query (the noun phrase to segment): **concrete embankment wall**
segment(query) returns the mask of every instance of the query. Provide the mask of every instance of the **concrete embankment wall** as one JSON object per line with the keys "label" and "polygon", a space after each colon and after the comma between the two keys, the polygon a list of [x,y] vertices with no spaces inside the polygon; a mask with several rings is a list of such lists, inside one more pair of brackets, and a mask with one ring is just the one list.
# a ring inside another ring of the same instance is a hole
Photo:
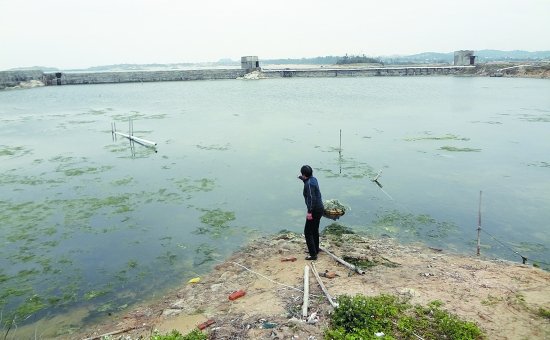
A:
{"label": "concrete embankment wall", "polygon": [[132,82],[149,82],[172,81],[206,80],[221,79],[235,79],[245,75],[247,70],[239,69],[207,69],[203,70],[181,70],[159,71],[143,71],[121,72],[75,73],[67,73],[61,72],[45,74],[45,85],[65,85],[88,84],[123,83]]}
{"label": "concrete embankment wall", "polygon": [[[141,82],[180,81],[226,79],[235,79],[245,76],[249,70],[242,69],[215,69],[193,70],[145,71],[103,72],[83,72],[79,73],[61,72],[23,71],[6,71],[0,72],[0,89],[17,86],[24,82],[38,81],[47,86],[58,85],[95,84]],[[467,68],[471,68],[475,66],[457,66],[433,67],[392,67],[370,68],[328,68],[306,69],[264,69],[259,72],[261,78],[321,77],[347,77],[370,76],[412,76],[435,75],[448,75],[455,74]]]}
{"label": "concrete embankment wall", "polygon": [[34,80],[38,81],[42,81],[44,74],[42,71],[35,70],[37,71],[4,71],[0,72],[0,89],[3,89],[7,87],[12,87],[19,86],[23,82],[28,82]]}
{"label": "concrete embankment wall", "polygon": [[281,78],[304,77],[347,77],[370,76],[411,76],[434,75],[450,75],[455,74],[466,68],[471,68],[468,66],[447,66],[445,67],[395,67],[373,68],[361,68],[355,69],[335,68],[325,69],[321,68],[317,69],[289,69],[275,70],[263,69],[262,74],[263,78]]}

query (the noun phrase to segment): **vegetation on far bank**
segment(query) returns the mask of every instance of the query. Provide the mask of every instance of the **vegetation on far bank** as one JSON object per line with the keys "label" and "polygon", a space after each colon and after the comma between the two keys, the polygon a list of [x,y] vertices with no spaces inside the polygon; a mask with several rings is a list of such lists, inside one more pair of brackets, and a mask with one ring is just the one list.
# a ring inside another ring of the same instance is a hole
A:
{"label": "vegetation on far bank", "polygon": [[364,63],[384,64],[380,59],[368,57],[364,54],[361,56],[352,55],[348,56],[347,54],[343,57],[339,58],[336,62],[337,66],[338,65],[357,64]]}

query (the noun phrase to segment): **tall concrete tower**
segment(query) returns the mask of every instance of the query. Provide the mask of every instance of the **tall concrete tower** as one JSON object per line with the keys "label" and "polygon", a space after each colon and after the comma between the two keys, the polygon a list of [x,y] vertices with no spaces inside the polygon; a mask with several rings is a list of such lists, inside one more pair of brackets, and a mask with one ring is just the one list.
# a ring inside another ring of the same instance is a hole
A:
{"label": "tall concrete tower", "polygon": [[457,66],[463,66],[474,65],[475,61],[475,57],[474,52],[473,50],[460,50],[454,52],[454,65]]}
{"label": "tall concrete tower", "polygon": [[241,57],[241,69],[245,69],[249,71],[258,70],[260,69],[258,56],[245,56]]}

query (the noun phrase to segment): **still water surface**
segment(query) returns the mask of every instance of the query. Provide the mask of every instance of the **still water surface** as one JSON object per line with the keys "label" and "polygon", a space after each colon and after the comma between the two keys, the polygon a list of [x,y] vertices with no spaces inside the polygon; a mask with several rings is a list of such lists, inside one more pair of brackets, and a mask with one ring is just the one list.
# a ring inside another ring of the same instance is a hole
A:
{"label": "still water surface", "polygon": [[[301,233],[305,215],[301,182],[296,177],[302,164],[311,164],[325,199],[337,199],[351,208],[338,222],[366,235],[395,237],[403,242],[421,242],[450,251],[474,254],[481,190],[482,255],[521,262],[521,258],[550,263],[550,95],[550,81],[533,79],[426,77],[389,78],[281,79],[254,81],[211,81],[52,87],[0,92],[0,307],[4,316],[16,314],[16,323],[37,322],[43,334],[63,334],[97,317],[126,310],[128,306],[199,275],[251,238],[287,229]],[[157,151],[130,143],[122,137],[113,142],[110,124],[114,122],[120,132],[128,132],[128,117],[132,118],[135,135],[158,143]],[[381,170],[382,189],[370,181]],[[69,312],[74,318],[66,318],[51,318]],[[322,228],[334,222],[323,218]]]}

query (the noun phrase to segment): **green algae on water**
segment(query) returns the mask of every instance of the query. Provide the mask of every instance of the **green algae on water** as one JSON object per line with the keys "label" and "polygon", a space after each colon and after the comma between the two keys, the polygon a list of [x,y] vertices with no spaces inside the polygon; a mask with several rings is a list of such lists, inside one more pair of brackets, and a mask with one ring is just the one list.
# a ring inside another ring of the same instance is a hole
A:
{"label": "green algae on water", "polygon": [[84,294],[84,299],[88,301],[105,295],[111,292],[111,291],[106,289],[104,290],[93,290],[89,291]]}
{"label": "green algae on water", "polygon": [[340,236],[344,234],[355,234],[355,232],[350,228],[339,223],[333,223],[325,227],[321,233],[323,235],[331,235]]}
{"label": "green algae on water", "polygon": [[63,173],[67,176],[79,176],[87,174],[95,174],[103,172],[110,170],[113,166],[103,166],[98,168],[96,167],[90,167],[72,168],[63,170]]}
{"label": "green algae on water", "polygon": [[545,122],[550,122],[550,114],[522,114],[518,116],[520,116],[520,120],[526,121],[529,122],[542,122],[547,123]]}
{"label": "green algae on water", "polygon": [[209,150],[222,151],[226,151],[230,149],[230,144],[228,143],[225,145],[216,144],[208,145],[196,145],[197,148],[203,150]]}
{"label": "green algae on water", "polygon": [[215,251],[215,249],[213,246],[206,244],[203,243],[198,246],[195,250],[197,257],[194,258],[193,263],[194,266],[200,266],[209,262],[211,262],[215,260],[218,255]]}
{"label": "green algae on water", "polygon": [[86,124],[92,124],[98,122],[94,120],[70,120],[66,123],[69,124],[77,125]]}
{"label": "green algae on water", "polygon": [[24,304],[19,305],[16,311],[16,315],[23,318],[31,315],[47,307],[47,303],[45,302],[43,298],[36,294],[35,294],[24,300]]}
{"label": "green algae on water", "polygon": [[91,109],[86,113],[84,114],[89,115],[101,115],[105,114],[107,109]]}
{"label": "green algae on water", "polygon": [[153,114],[147,114],[136,111],[131,111],[131,112],[124,114],[115,114],[111,116],[113,120],[124,122],[128,122],[128,119],[131,118],[132,120],[145,119],[163,119],[167,117],[168,117],[168,115],[159,113]]}
{"label": "green algae on water", "polygon": [[208,209],[201,209],[204,213],[200,218],[203,225],[197,227],[194,233],[197,234],[202,235],[206,234],[212,237],[217,238],[221,237],[222,235],[227,236],[227,230],[229,229],[229,225],[227,223],[236,219],[234,212],[228,211],[224,211],[220,209],[206,210]]}
{"label": "green algae on water", "polygon": [[131,177],[125,177],[120,179],[111,181],[111,184],[117,186],[124,186],[132,182],[133,180],[133,178]]}
{"label": "green algae on water", "polygon": [[173,265],[175,264],[178,256],[169,250],[163,254],[157,257],[157,259],[161,260],[161,261],[166,263],[172,266]]}
{"label": "green algae on water", "polygon": [[522,241],[524,242],[509,242],[512,247],[517,251],[521,253],[529,252],[535,254],[544,252],[548,251],[548,247],[545,245],[540,243],[528,242]]}
{"label": "green algae on water", "polygon": [[110,152],[115,153],[120,153],[124,152],[124,153],[128,152],[129,147],[128,144],[121,145],[121,144],[113,144],[103,147]]}
{"label": "green algae on water", "polygon": [[538,163],[533,163],[527,165],[530,166],[545,168],[550,168],[550,162],[542,161]]}
{"label": "green algae on water", "polygon": [[13,173],[2,173],[0,176],[0,184],[5,185],[10,184],[14,184],[28,186],[35,186],[42,185],[46,184],[54,186],[66,182],[62,179],[49,179],[42,175],[40,176],[33,176],[21,175]]}
{"label": "green algae on water", "polygon": [[425,136],[404,138],[405,141],[410,141],[431,140],[438,140],[436,141],[443,140],[448,140],[465,141],[469,141],[470,139],[471,138],[461,137],[453,134],[449,134],[438,136],[433,136],[427,133]]}
{"label": "green algae on water", "polygon": [[205,212],[200,218],[202,223],[215,227],[219,227],[223,226],[230,221],[235,220],[235,213],[230,211],[224,211],[220,209],[208,210],[204,209],[203,211]]}
{"label": "green algae on water", "polygon": [[20,157],[31,153],[31,150],[26,148],[22,146],[12,146],[0,145],[0,157],[6,156],[11,157]]}
{"label": "green algae on water", "polygon": [[337,178],[335,177],[352,179],[373,178],[376,174],[375,170],[368,164],[364,162],[358,161],[352,158],[348,157],[338,157],[331,166],[328,168],[325,166],[318,168],[317,171],[323,173],[325,177],[330,178]]}
{"label": "green algae on water", "polygon": [[172,179],[172,182],[183,192],[205,192],[212,191],[215,186],[215,181],[211,179],[205,178],[200,179],[196,180],[192,180],[188,178],[184,178],[180,179]]}
{"label": "green algae on water", "polygon": [[410,213],[403,213],[397,210],[389,211],[382,215],[377,214],[377,218],[368,229],[376,234],[388,234],[391,236],[398,236],[403,237],[407,235],[414,239],[423,239],[427,237],[437,239],[445,238],[459,229],[454,223],[438,221],[426,214],[415,215]]}

